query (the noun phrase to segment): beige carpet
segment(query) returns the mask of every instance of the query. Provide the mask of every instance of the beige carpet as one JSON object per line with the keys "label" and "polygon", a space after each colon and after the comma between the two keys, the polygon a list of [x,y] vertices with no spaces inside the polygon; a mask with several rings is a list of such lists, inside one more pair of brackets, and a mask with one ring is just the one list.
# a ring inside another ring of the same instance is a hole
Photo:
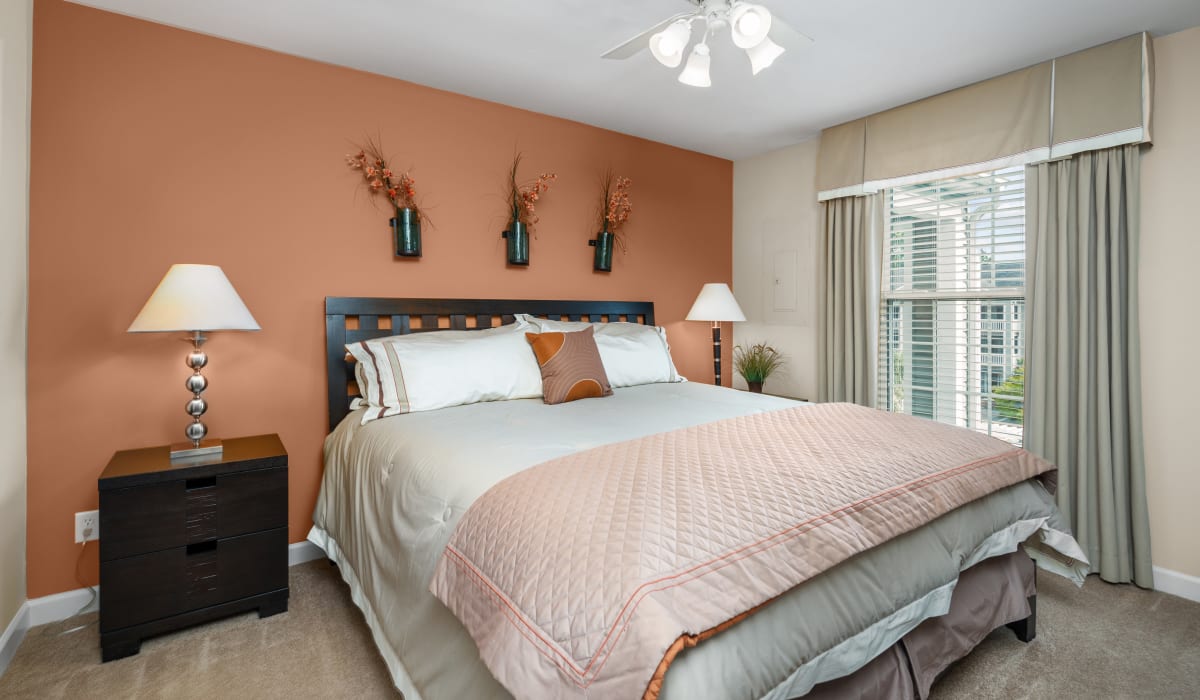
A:
{"label": "beige carpet", "polygon": [[[145,641],[140,655],[100,665],[96,625],[63,637],[58,634],[80,620],[31,629],[0,683],[0,698],[397,698],[386,670],[360,614],[335,570],[321,560],[290,569],[291,599],[289,613],[261,620],[252,614]],[[934,686],[934,698],[1200,698],[1200,604],[1127,586],[1111,586],[1092,578],[1081,591],[1054,575],[1039,575],[1039,628],[1036,642],[1022,645],[1006,628],[995,632]]]}
{"label": "beige carpet", "polygon": [[78,620],[95,620],[96,614],[30,629],[0,683],[0,698],[131,699],[171,698],[215,700],[229,698],[399,698],[360,613],[336,570],[322,559],[289,569],[289,612],[260,620],[254,612],[144,641],[140,654],[101,665],[97,625],[62,637],[58,633],[78,624]]}

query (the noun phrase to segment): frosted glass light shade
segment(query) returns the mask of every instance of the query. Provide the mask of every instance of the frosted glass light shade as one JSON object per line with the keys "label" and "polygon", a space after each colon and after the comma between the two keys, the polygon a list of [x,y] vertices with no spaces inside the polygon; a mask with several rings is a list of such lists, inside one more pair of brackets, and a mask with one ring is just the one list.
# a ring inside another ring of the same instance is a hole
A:
{"label": "frosted glass light shade", "polygon": [[727,284],[723,283],[706,283],[703,287],[687,315],[685,320],[696,321],[726,321],[739,322],[747,320],[745,316]]}
{"label": "frosted glass light shade", "polygon": [[219,266],[190,264],[174,264],[168,271],[128,329],[130,333],[148,332],[234,330],[261,330],[259,326]]}
{"label": "frosted glass light shade", "polygon": [[752,74],[756,75],[761,71],[773,64],[774,61],[785,52],[785,49],[774,42],[769,37],[764,39],[758,44],[746,50],[751,63]]}
{"label": "frosted glass light shade", "polygon": [[702,43],[694,47],[685,67],[678,77],[679,82],[688,85],[698,87],[711,87],[710,72],[710,56],[709,47]]}
{"label": "frosted glass light shade", "polygon": [[683,52],[690,40],[691,34],[691,24],[684,18],[673,23],[663,30],[651,36],[649,43],[650,50],[655,59],[665,66],[672,68],[677,67],[682,62]]}
{"label": "frosted glass light shade", "polygon": [[733,8],[730,15],[731,36],[734,44],[740,48],[748,49],[758,44],[766,38],[772,23],[772,17],[768,9],[760,5],[745,3],[736,3]]}

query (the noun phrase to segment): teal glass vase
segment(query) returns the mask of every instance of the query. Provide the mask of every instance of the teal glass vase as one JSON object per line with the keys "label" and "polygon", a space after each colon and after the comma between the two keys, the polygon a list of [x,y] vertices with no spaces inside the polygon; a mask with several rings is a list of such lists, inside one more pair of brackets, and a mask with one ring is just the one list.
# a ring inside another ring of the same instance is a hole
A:
{"label": "teal glass vase", "polygon": [[396,209],[396,216],[389,221],[394,233],[395,253],[396,257],[421,257],[421,227],[419,215],[415,210],[408,208]]}
{"label": "teal glass vase", "polygon": [[509,229],[501,234],[507,241],[507,260],[509,265],[529,265],[529,241],[527,225],[518,221],[510,222]]}
{"label": "teal glass vase", "polygon": [[589,241],[589,245],[595,247],[594,256],[594,270],[608,272],[612,270],[613,248],[615,240],[615,234],[608,231],[600,231],[595,239]]}

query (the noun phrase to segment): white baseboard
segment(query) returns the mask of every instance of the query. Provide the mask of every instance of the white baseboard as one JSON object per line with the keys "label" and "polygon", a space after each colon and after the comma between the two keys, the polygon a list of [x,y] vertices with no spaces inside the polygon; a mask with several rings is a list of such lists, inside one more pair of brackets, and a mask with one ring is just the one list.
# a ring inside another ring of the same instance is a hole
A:
{"label": "white baseboard", "polygon": [[1161,567],[1153,566],[1154,586],[1156,590],[1200,603],[1200,578]]}
{"label": "white baseboard", "polygon": [[[4,673],[15,654],[28,629],[39,625],[66,619],[77,613],[92,600],[91,590],[84,588],[25,601],[0,637],[0,676]],[[89,611],[94,611],[96,607],[89,607]]]}
{"label": "white baseboard", "polygon": [[[83,588],[28,600],[19,608],[17,613],[0,636],[0,676],[4,673],[28,629],[36,626],[64,620],[80,612],[92,612],[98,609],[98,599],[85,610],[80,610],[91,602],[92,594],[89,589]],[[304,541],[288,545],[288,566],[292,566],[325,557],[324,551],[312,542]]]}
{"label": "white baseboard", "polygon": [[[29,609],[29,628],[41,625],[64,620],[78,613],[87,612],[94,612],[99,609],[99,586],[95,586],[97,594],[96,600],[92,602],[92,591],[87,588],[82,588],[28,600],[26,604]],[[82,608],[88,606],[86,610]]]}
{"label": "white baseboard", "polygon": [[306,540],[289,545],[289,567],[317,559],[325,558],[326,554],[318,545]]}
{"label": "white baseboard", "polygon": [[28,621],[29,615],[29,604],[24,602],[0,636],[0,675],[1,677],[14,656],[30,625]]}

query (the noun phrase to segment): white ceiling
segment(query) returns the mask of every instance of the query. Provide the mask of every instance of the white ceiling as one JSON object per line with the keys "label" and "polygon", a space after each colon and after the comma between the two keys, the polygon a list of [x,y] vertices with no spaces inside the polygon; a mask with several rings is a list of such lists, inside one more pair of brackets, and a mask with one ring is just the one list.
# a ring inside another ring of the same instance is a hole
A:
{"label": "white ceiling", "polygon": [[1009,0],[1000,3],[969,0],[757,0],[816,42],[787,52],[769,69],[752,78],[746,58],[730,43],[727,31],[712,43],[712,88],[687,88],[645,51],[626,61],[600,60],[600,54],[667,17],[692,7],[684,0],[288,0],[80,0],[83,4],[325,62],[347,66],[585,123],[729,159],[752,156],[808,139],[825,127],[1143,30],[1159,36],[1200,24],[1200,3],[1196,0]]}

